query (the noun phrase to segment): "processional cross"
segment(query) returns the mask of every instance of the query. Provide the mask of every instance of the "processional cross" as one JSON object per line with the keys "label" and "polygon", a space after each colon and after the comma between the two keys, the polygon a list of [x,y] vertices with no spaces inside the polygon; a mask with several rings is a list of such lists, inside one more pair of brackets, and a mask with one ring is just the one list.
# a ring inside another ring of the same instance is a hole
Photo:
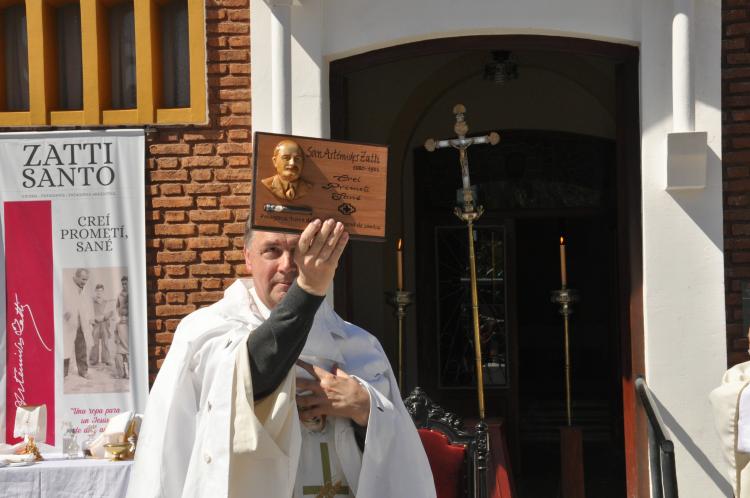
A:
{"label": "processional cross", "polygon": [[470,271],[471,297],[477,382],[479,411],[480,421],[484,421],[485,415],[482,358],[479,322],[479,313],[473,224],[482,214],[484,210],[482,206],[477,206],[471,186],[467,153],[467,149],[474,144],[485,144],[496,145],[500,140],[498,133],[493,132],[488,135],[466,138],[469,128],[465,120],[466,109],[461,103],[452,108],[456,121],[454,128],[457,138],[442,140],[428,139],[425,143],[425,148],[431,152],[437,149],[449,147],[458,149],[462,180],[463,204],[453,210],[456,216],[467,224],[468,235]]}
{"label": "processional cross", "polygon": [[334,498],[338,495],[350,495],[350,487],[342,485],[341,481],[332,482],[332,478],[329,451],[327,443],[320,443],[320,449],[323,478],[323,486],[303,486],[303,495],[315,495],[315,498]]}

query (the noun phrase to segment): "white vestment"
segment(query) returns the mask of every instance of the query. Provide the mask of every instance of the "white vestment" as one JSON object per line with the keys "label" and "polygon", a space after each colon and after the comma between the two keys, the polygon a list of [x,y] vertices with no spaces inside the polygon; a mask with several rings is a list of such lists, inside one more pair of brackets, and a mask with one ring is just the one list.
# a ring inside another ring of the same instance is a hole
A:
{"label": "white vestment", "polygon": [[[209,497],[288,498],[292,495],[298,468],[302,438],[295,400],[295,371],[294,367],[273,394],[256,403],[253,399],[246,339],[264,320],[250,298],[251,278],[237,281],[225,291],[224,298],[215,304],[192,313],[180,323],[171,347],[150,394],[128,493],[129,498],[168,497]],[[432,498],[436,496],[430,467],[414,425],[402,402],[390,365],[377,339],[360,328],[343,321],[325,301],[317,312],[303,355],[331,357],[346,372],[355,376],[370,394],[370,408],[364,452],[358,450],[350,420],[334,418],[328,419],[335,443],[335,452],[346,480],[357,498]]]}
{"label": "white vestment", "polygon": [[710,401],[713,408],[715,427],[720,438],[724,457],[728,464],[728,475],[735,492],[735,496],[739,498],[750,498],[750,455],[747,450],[750,427],[750,404],[747,398],[750,393],[747,387],[750,382],[750,362],[744,362],[731,368],[724,374],[721,385],[712,391],[709,396]]}

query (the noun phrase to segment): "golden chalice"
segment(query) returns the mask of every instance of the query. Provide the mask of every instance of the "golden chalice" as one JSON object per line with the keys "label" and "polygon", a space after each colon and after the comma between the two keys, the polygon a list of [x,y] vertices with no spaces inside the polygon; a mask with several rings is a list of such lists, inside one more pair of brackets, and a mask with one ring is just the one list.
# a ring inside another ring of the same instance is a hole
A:
{"label": "golden chalice", "polygon": [[104,445],[105,449],[113,456],[110,461],[118,461],[123,460],[123,454],[130,449],[130,443],[126,442],[117,442],[113,443],[108,443]]}

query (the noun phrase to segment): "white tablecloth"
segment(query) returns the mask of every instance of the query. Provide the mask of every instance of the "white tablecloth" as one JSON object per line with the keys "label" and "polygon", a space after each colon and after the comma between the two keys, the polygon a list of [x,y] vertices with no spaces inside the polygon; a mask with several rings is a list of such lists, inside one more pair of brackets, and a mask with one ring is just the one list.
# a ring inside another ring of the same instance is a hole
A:
{"label": "white tablecloth", "polygon": [[20,467],[0,467],[0,496],[7,498],[121,498],[126,495],[132,461],[115,462],[95,459],[48,459],[28,466]]}

